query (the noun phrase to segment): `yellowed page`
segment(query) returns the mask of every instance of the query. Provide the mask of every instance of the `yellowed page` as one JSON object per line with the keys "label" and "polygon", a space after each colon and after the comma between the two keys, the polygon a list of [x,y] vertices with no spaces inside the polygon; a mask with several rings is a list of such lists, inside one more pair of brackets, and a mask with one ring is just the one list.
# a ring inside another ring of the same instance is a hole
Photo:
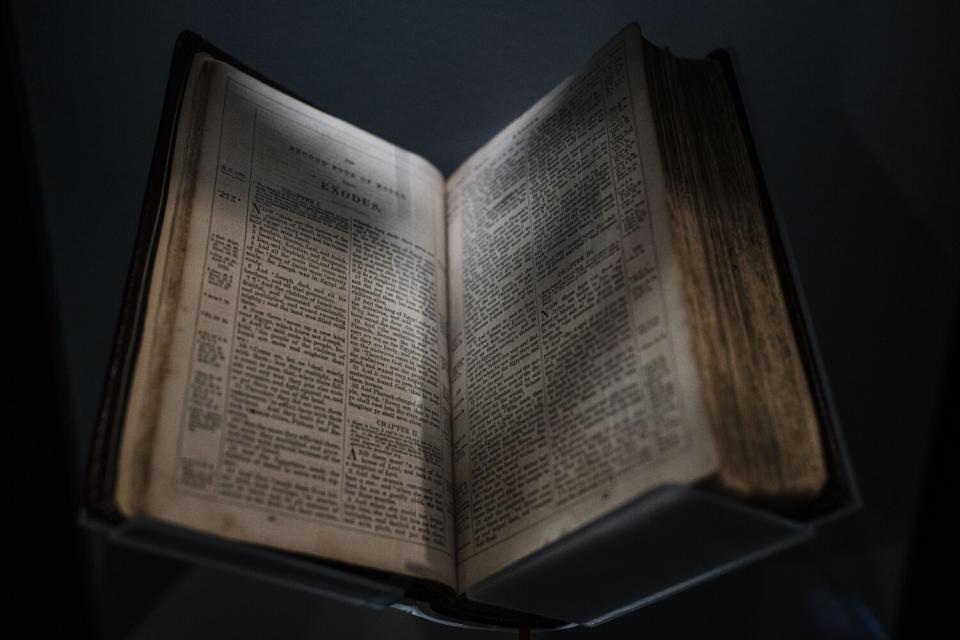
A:
{"label": "yellowed page", "polygon": [[646,90],[639,29],[627,28],[591,60],[584,72],[563,83],[471,157],[447,182],[452,404],[457,521],[458,586],[462,590],[661,483],[694,481],[715,470],[715,454],[703,409],[669,224],[658,150]]}
{"label": "yellowed page", "polygon": [[218,535],[455,585],[451,445],[447,395],[446,282],[443,179],[430,163],[286,96],[223,63],[201,56],[195,60],[183,106],[162,236],[152,282],[142,348],[136,365],[121,454],[117,501],[127,515],[146,515]]}

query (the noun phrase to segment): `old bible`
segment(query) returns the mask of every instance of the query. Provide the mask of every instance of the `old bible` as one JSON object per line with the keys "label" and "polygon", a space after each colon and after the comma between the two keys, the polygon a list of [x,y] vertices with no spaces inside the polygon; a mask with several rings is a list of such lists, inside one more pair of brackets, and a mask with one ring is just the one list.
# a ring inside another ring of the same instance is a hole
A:
{"label": "old bible", "polygon": [[586,64],[444,177],[429,161],[306,104],[193,35],[180,38],[91,466],[90,508],[108,519],[148,518],[229,540],[266,547],[377,575],[400,576],[426,600],[444,598],[469,610],[471,589],[662,485],[694,486],[730,501],[778,514],[803,514],[820,502],[832,481],[830,449],[811,362],[804,354],[804,325],[791,309],[789,276],[781,261],[729,72],[718,59],[683,60],[645,41],[635,25],[624,29]]}

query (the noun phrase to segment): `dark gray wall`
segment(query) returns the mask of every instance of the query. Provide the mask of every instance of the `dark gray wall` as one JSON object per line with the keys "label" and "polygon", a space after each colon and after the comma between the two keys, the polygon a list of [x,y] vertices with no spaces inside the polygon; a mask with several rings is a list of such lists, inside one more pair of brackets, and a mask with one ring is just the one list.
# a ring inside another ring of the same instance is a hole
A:
{"label": "dark gray wall", "polygon": [[[957,11],[905,2],[768,2],[653,1],[597,3],[443,2],[235,2],[14,3],[66,357],[72,418],[77,432],[76,473],[81,471],[95,415],[157,126],[172,46],[179,30],[194,29],[225,50],[334,114],[427,157],[446,172],[569,73],[624,24],[637,20],[651,40],[693,57],[726,46],[736,54],[751,124],[770,191],[791,246],[864,495],[864,510],[824,531],[817,543],[625,618],[600,635],[659,629],[707,629],[749,634],[781,623],[801,634],[815,630],[891,628],[928,433],[947,394],[941,377],[954,329],[960,256],[960,219],[952,190],[957,183],[958,41],[952,32]],[[310,615],[310,600],[255,583],[223,591],[223,605],[244,608],[247,633],[272,620],[271,613],[304,620],[305,630],[332,616],[345,632],[370,634],[385,629],[417,635],[438,631],[395,613],[365,615],[324,604]],[[218,577],[205,574],[177,583],[137,629],[144,634],[172,632],[178,604],[217,591]],[[122,564],[147,563],[137,575],[115,578],[104,589],[137,590],[159,561],[123,557]],[[104,603],[104,629],[119,630],[116,609]],[[258,615],[242,605],[259,598],[274,603]]]}

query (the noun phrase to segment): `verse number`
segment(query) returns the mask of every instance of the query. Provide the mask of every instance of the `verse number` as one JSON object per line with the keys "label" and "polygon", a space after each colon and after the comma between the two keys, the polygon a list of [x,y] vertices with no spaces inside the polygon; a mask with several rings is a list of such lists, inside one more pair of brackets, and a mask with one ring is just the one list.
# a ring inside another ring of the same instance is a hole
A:
{"label": "verse number", "polygon": [[217,193],[217,197],[226,201],[230,203],[239,203],[239,197],[226,191],[222,189],[218,189]]}

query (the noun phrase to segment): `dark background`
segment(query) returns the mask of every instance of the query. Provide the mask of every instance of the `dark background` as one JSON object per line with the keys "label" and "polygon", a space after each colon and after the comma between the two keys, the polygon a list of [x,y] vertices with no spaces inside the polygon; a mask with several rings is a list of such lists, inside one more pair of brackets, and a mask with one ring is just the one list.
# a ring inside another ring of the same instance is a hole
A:
{"label": "dark background", "polygon": [[956,503],[946,468],[957,418],[957,295],[960,278],[960,218],[957,205],[960,54],[955,3],[861,2],[516,2],[234,2],[5,3],[8,106],[13,107],[5,148],[17,166],[4,176],[5,316],[19,327],[4,351],[9,393],[4,469],[13,472],[5,487],[17,510],[5,520],[16,541],[7,548],[5,587],[32,628],[106,637],[434,637],[471,634],[433,625],[397,612],[364,610],[226,573],[111,547],[76,527],[78,496],[148,170],[174,40],[182,29],[193,29],[236,57],[330,112],[432,160],[445,173],[571,72],[627,22],[638,21],[648,38],[683,55],[701,56],[719,47],[733,49],[759,159],[793,256],[863,497],[860,511],[824,527],[813,542],[677,595],[593,631],[570,631],[566,637],[670,636],[759,637],[883,637],[910,632],[949,613],[946,590],[931,586],[950,558],[945,542],[957,529],[942,518]]}

